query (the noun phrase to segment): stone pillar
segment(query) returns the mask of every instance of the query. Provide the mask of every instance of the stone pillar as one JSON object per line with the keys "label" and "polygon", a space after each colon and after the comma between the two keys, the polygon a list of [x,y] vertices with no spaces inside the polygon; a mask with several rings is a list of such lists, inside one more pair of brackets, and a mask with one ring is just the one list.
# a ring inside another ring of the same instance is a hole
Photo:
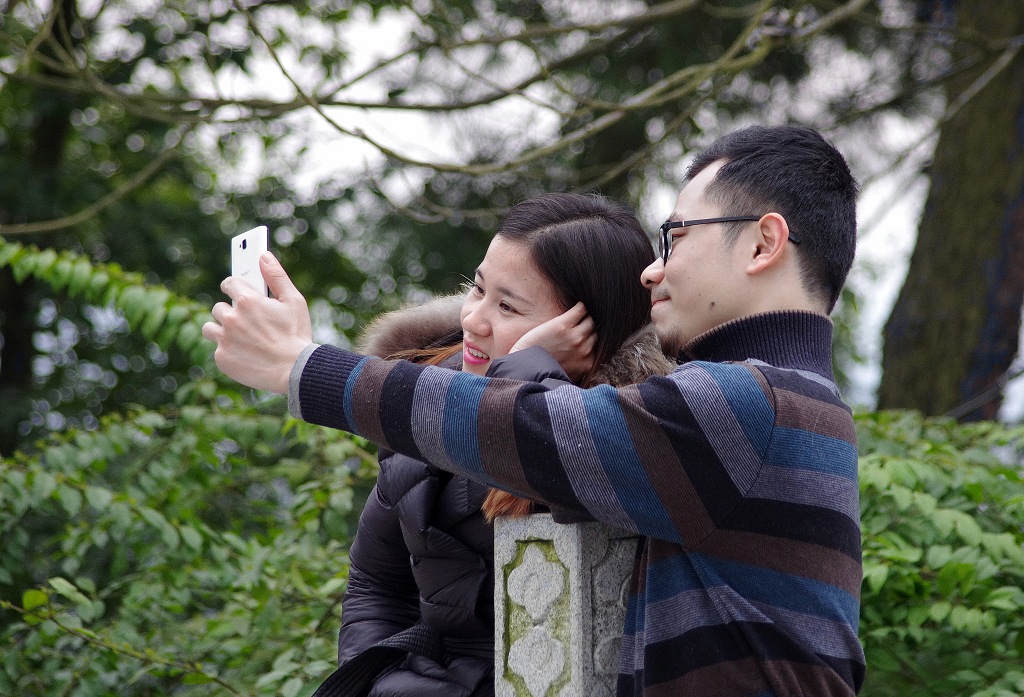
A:
{"label": "stone pillar", "polygon": [[495,523],[494,561],[495,565],[496,697],[602,697],[614,695],[627,594],[638,538],[630,533],[599,523],[559,525],[548,514],[538,514],[518,519],[499,518]]}

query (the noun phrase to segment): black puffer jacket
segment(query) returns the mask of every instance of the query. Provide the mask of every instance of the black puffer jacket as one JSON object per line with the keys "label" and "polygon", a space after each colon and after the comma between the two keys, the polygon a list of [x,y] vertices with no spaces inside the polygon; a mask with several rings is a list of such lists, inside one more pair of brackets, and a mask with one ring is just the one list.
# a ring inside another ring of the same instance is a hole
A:
{"label": "black puffer jacket", "polygon": [[[381,451],[379,479],[365,506],[350,553],[349,585],[343,601],[342,627],[339,639],[339,664],[344,664],[375,643],[419,622],[436,627],[444,636],[445,648],[453,660],[447,667],[414,655],[377,680],[369,697],[482,697],[493,694],[493,530],[484,520],[480,509],[488,488],[402,455]],[[359,348],[363,352],[386,357],[398,351],[460,341],[459,313],[463,296],[454,296],[379,317],[363,335]],[[636,383],[655,373],[668,373],[674,366],[662,353],[650,326],[633,337],[612,361],[597,374],[593,382]],[[509,375],[522,380],[538,377]],[[450,367],[459,368],[457,356]]]}

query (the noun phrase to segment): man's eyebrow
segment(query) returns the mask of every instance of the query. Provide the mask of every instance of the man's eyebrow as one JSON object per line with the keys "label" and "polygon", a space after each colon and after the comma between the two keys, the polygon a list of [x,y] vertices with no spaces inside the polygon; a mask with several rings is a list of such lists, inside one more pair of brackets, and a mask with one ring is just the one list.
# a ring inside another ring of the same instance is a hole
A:
{"label": "man's eyebrow", "polygon": [[[530,305],[534,302],[507,288],[500,286],[494,289],[501,294],[506,295],[510,297],[518,302]],[[476,268],[475,273],[481,280],[485,280],[484,276],[479,267]]]}

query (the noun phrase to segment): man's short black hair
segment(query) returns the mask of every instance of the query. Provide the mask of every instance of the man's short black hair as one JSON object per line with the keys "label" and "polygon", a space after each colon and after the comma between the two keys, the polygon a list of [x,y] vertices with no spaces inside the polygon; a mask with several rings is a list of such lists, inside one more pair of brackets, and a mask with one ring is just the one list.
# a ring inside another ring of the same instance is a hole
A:
{"label": "man's short black hair", "polygon": [[[722,215],[761,215],[776,211],[785,218],[793,235],[801,241],[796,254],[800,264],[802,281],[808,290],[825,301],[830,313],[837,301],[854,257],[856,242],[856,201],[858,186],[842,154],[815,129],[789,125],[774,127],[753,126],[735,131],[717,140],[699,154],[687,171],[688,180],[719,159],[725,162],[705,191],[708,198],[720,206]],[[726,232],[733,242],[738,234],[739,225]]]}

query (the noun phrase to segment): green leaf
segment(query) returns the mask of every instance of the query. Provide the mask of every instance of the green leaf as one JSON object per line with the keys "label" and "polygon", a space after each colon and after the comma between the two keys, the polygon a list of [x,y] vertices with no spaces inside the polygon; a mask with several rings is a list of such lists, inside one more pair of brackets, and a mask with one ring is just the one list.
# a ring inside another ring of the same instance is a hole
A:
{"label": "green leaf", "polygon": [[335,663],[323,660],[311,661],[303,667],[303,672],[313,678],[325,678],[337,667]]}
{"label": "green leaf", "polygon": [[114,501],[110,506],[108,513],[122,530],[127,530],[131,525],[133,520],[132,509],[126,504],[119,501]]}
{"label": "green leaf", "polygon": [[981,674],[974,670],[966,669],[958,671],[951,676],[951,679],[957,682],[966,683],[981,683],[986,679]]}
{"label": "green leaf", "polygon": [[95,510],[99,512],[104,511],[113,499],[113,495],[109,490],[93,486],[86,487],[85,497],[90,506]]}
{"label": "green leaf", "polygon": [[893,485],[886,493],[896,504],[898,510],[905,511],[910,508],[913,502],[913,493],[905,487]]}
{"label": "green leaf", "polygon": [[153,430],[163,428],[168,425],[168,419],[163,415],[156,412],[145,412],[134,417],[134,422],[138,427],[149,430]]}
{"label": "green leaf", "polygon": [[930,616],[930,612],[931,608],[925,606],[917,605],[911,607],[908,612],[907,619],[908,625],[912,628],[920,628]]}
{"label": "green leaf", "polygon": [[189,359],[194,365],[201,366],[211,360],[215,348],[214,344],[205,340],[201,340],[196,343],[188,353]]}
{"label": "green leaf", "polygon": [[955,517],[956,511],[948,510],[936,510],[931,519],[931,520],[942,537],[947,537],[952,533],[955,523]]}
{"label": "green leaf", "polygon": [[913,495],[915,507],[925,516],[931,516],[935,511],[937,509],[938,503],[936,498],[928,494],[920,492],[914,492]]}
{"label": "green leaf", "polygon": [[889,566],[881,564],[865,564],[864,571],[864,580],[873,594],[877,594],[885,584],[889,574]]}
{"label": "green leaf", "polygon": [[89,608],[92,608],[92,601],[88,598],[78,589],[72,584],[62,577],[54,577],[48,579],[48,583],[53,587],[56,592],[75,603],[81,612],[81,608],[86,608],[86,614],[90,614]]}
{"label": "green leaf", "polygon": [[160,307],[166,310],[166,306],[172,298],[172,294],[166,287],[160,286],[152,286],[146,288],[146,303],[149,309],[156,307]]}
{"label": "green leaf", "polygon": [[290,673],[286,671],[277,670],[273,670],[264,674],[256,681],[255,686],[257,688],[261,688],[281,680]]}
{"label": "green leaf", "polygon": [[926,564],[932,569],[936,570],[941,568],[949,562],[952,556],[952,548],[946,545],[936,545],[929,548],[926,557]]}
{"label": "green leaf", "polygon": [[84,599],[76,604],[76,613],[86,622],[92,622],[102,617],[105,610],[105,604],[101,601],[97,600],[93,601],[82,596]]}
{"label": "green leaf", "polygon": [[26,610],[31,610],[48,604],[49,598],[45,592],[37,589],[28,589],[22,595],[22,607]]}
{"label": "green leaf", "polygon": [[35,267],[36,259],[35,253],[26,249],[22,249],[10,258],[9,265],[13,275],[17,283],[21,283],[31,274]]}
{"label": "green leaf", "polygon": [[121,293],[117,303],[118,307],[122,310],[128,323],[135,329],[148,310],[146,295],[146,288],[139,286],[129,286]]}
{"label": "green leaf", "polygon": [[992,590],[986,597],[984,602],[989,607],[1002,610],[1013,611],[1024,608],[1024,592],[1021,588],[1005,586]]}
{"label": "green leaf", "polygon": [[193,528],[188,526],[181,526],[179,532],[186,545],[195,550],[201,550],[203,539],[199,532]]}
{"label": "green leaf", "polygon": [[185,305],[181,304],[175,304],[169,308],[168,313],[167,322],[176,326],[187,319],[191,316],[191,309]]}
{"label": "green leaf", "polygon": [[98,303],[104,306],[110,306],[119,307],[119,303],[122,290],[122,287],[117,283],[112,282],[107,285],[102,297]]}
{"label": "green leaf", "polygon": [[33,476],[32,487],[32,493],[34,497],[41,500],[49,497],[56,487],[56,481],[54,477],[47,472],[39,470],[35,472]]}
{"label": "green leaf", "polygon": [[898,659],[893,656],[889,651],[879,651],[871,654],[869,658],[870,664],[877,670],[888,672],[896,672],[900,670],[902,666]]}
{"label": "green leaf", "polygon": [[70,582],[63,578],[59,577],[55,577],[48,579],[48,583],[59,593],[60,593],[66,597],[70,594],[76,594],[80,592]]}
{"label": "green leaf", "polygon": [[140,511],[141,516],[154,527],[161,528],[168,525],[167,520],[156,510],[149,508],[142,508]]}
{"label": "green leaf", "polygon": [[200,328],[195,324],[191,322],[186,322],[181,327],[177,335],[176,342],[179,347],[184,351],[188,352],[202,337]]}
{"label": "green leaf", "polygon": [[13,257],[23,250],[22,244],[17,243],[7,242],[0,236],[0,268],[7,266]]}
{"label": "green leaf", "polygon": [[55,250],[48,248],[40,251],[36,257],[35,272],[38,275],[43,275],[50,269],[57,260],[58,256]]}
{"label": "green leaf", "polygon": [[152,307],[142,324],[139,331],[147,338],[154,340],[165,319],[167,314],[166,305],[160,304]]}
{"label": "green leaf", "polygon": [[75,488],[65,485],[60,485],[57,492],[57,496],[64,508],[70,516],[75,516],[81,511],[83,500],[82,494]]}
{"label": "green leaf", "polygon": [[952,609],[952,605],[948,602],[944,601],[940,601],[932,604],[929,610],[929,614],[935,622],[942,622],[949,614]]}
{"label": "green leaf", "polygon": [[346,579],[338,577],[330,579],[317,590],[318,594],[324,597],[329,597],[346,584]]}
{"label": "green leaf", "polygon": [[281,688],[281,693],[283,697],[295,697],[304,684],[302,679],[298,677],[293,677],[284,684]]}
{"label": "green leaf", "polygon": [[177,530],[172,525],[168,524],[160,530],[161,536],[165,544],[172,549],[177,549],[180,543],[180,537]]}
{"label": "green leaf", "polygon": [[70,295],[75,296],[81,295],[87,288],[93,271],[93,266],[85,258],[80,258],[74,262],[69,278],[68,287],[68,291]]}
{"label": "green leaf", "polygon": [[956,519],[956,527],[957,531],[963,540],[969,545],[976,546],[981,543],[982,531],[976,520],[965,514],[960,514]]}
{"label": "green leaf", "polygon": [[173,341],[182,323],[191,316],[191,311],[186,305],[176,304],[169,308],[161,330],[154,340],[157,344],[166,349]]}
{"label": "green leaf", "polygon": [[54,290],[59,291],[65,288],[70,280],[72,269],[72,260],[64,254],[53,266],[46,275],[46,279]]}
{"label": "green leaf", "polygon": [[950,626],[955,630],[968,630],[971,619],[970,610],[962,605],[957,605],[952,608],[949,619]]}
{"label": "green leaf", "polygon": [[90,278],[88,286],[84,295],[92,302],[98,302],[107,288],[110,282],[110,277],[107,272],[101,269],[96,269]]}
{"label": "green leaf", "polygon": [[297,651],[297,649],[293,647],[285,651],[276,657],[273,663],[273,670],[290,672],[296,668],[297,664],[292,660]]}

